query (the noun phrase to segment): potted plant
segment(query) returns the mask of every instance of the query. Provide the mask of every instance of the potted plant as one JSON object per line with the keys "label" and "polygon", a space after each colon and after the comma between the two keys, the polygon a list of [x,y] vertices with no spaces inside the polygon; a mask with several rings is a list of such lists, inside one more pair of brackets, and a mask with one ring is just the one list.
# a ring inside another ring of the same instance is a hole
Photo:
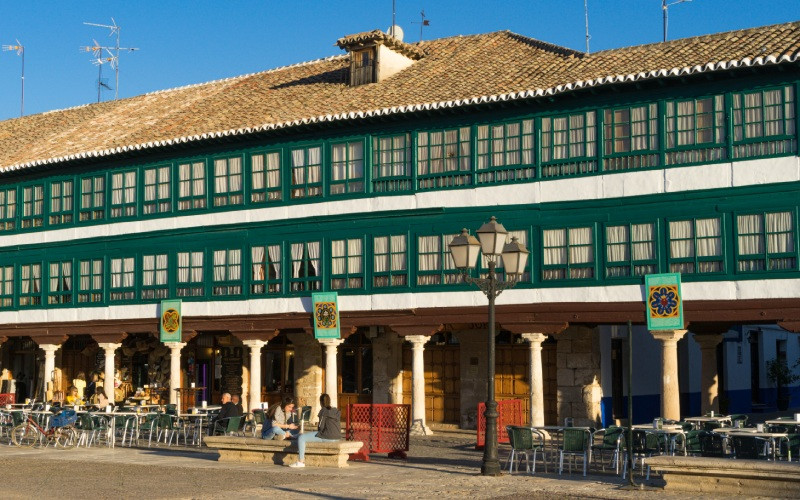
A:
{"label": "potted plant", "polygon": [[[789,390],[789,385],[796,381],[800,380],[800,375],[793,373],[793,367],[790,368],[786,359],[778,358],[767,361],[766,366],[766,375],[769,380],[777,386],[777,406],[779,411],[783,411],[787,410],[789,405],[791,394]],[[795,368],[799,363],[800,361],[795,363]]]}

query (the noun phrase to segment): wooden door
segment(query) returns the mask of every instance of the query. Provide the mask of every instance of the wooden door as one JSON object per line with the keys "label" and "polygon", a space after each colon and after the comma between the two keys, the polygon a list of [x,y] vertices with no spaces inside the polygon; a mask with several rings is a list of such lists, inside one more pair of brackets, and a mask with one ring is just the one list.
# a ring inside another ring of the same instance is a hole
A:
{"label": "wooden door", "polygon": [[[428,343],[424,350],[426,421],[430,422],[460,424],[460,350],[458,345],[447,344],[443,345],[435,345]],[[403,399],[405,404],[412,404],[412,352],[410,347],[406,346],[403,350]]]}
{"label": "wooden door", "polygon": [[[530,415],[530,390],[529,377],[530,349],[527,342],[496,346],[496,360],[495,391],[497,400],[518,399],[523,400],[523,423],[529,422]],[[542,347],[542,358],[544,393],[544,416],[546,425],[557,425],[557,378],[555,342],[543,342]]]}

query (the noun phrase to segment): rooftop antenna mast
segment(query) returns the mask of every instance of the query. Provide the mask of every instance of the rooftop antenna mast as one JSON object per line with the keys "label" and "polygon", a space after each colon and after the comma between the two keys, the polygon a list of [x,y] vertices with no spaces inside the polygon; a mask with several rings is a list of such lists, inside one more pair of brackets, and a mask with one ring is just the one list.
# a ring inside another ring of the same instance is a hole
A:
{"label": "rooftop antenna mast", "polygon": [[420,37],[419,41],[421,42],[423,39],[423,27],[430,26],[430,22],[426,17],[424,10],[423,9],[420,13],[421,18],[421,22],[416,22],[412,21],[411,24],[420,24]]}
{"label": "rooftop antenna mast", "polygon": [[667,41],[668,25],[668,9],[670,6],[693,1],[691,0],[677,0],[670,3],[666,0],[662,0],[663,22],[663,41],[665,42]]}
{"label": "rooftop antenna mast", "polygon": [[15,45],[3,45],[2,47],[3,51],[16,51],[21,57],[21,107],[20,116],[24,116],[24,91],[25,87],[24,70],[25,66],[24,47],[17,38]]}
{"label": "rooftop antenna mast", "polygon": [[587,55],[590,51],[590,47],[589,43],[591,38],[589,32],[589,21],[588,4],[588,0],[584,0],[585,22],[586,51]]}
{"label": "rooftop antenna mast", "polygon": [[93,40],[94,45],[81,47],[80,50],[88,52],[92,52],[94,58],[90,61],[98,67],[97,90],[97,103],[101,102],[102,89],[111,90],[110,86],[102,79],[102,65],[108,63],[113,63],[114,59],[113,55],[109,55],[103,58],[103,51],[105,47],[100,46],[96,40]]}
{"label": "rooftop antenna mast", "polygon": [[[101,46],[94,40],[94,46],[88,47],[81,47],[81,50],[92,52],[95,58],[92,62],[97,65],[101,65],[107,62],[110,63],[115,72],[115,100],[118,99],[119,79],[119,58],[120,50],[132,52],[140,49],[133,47],[120,47],[120,37],[121,27],[117,25],[113,17],[111,19],[112,24],[108,25],[86,22],[82,23],[85,25],[99,27],[109,29],[110,31],[108,36],[116,36],[116,44],[112,47]],[[99,89],[103,83],[98,79],[98,96],[100,93]],[[107,53],[109,57],[101,58],[103,50]]]}

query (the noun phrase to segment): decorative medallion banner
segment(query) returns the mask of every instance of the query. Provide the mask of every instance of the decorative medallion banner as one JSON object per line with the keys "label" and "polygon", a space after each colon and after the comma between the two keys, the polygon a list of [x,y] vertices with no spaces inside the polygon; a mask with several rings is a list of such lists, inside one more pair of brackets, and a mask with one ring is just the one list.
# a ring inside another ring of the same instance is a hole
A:
{"label": "decorative medallion banner", "polygon": [[647,294],[647,326],[650,331],[684,329],[683,305],[681,291],[680,273],[645,275],[645,290]]}
{"label": "decorative medallion banner", "polygon": [[338,294],[335,292],[327,292],[323,293],[312,293],[314,330],[316,339],[327,338],[340,338],[340,328],[338,304]]}
{"label": "decorative medallion banner", "polygon": [[181,299],[176,300],[164,300],[161,302],[160,315],[160,342],[182,342],[182,328]]}

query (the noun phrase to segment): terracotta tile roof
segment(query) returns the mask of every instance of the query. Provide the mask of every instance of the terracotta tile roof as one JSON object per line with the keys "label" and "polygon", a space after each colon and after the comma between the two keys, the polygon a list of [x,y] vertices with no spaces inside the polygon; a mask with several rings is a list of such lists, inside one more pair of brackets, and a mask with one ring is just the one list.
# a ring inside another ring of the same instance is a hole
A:
{"label": "terracotta tile roof", "polygon": [[584,87],[741,67],[797,62],[800,57],[800,22],[777,25],[585,54],[505,31],[427,41],[415,45],[427,55],[396,75],[380,83],[353,87],[345,85],[349,58],[344,55],[213,82],[151,93],[131,98],[49,112],[0,122],[0,172],[80,158],[105,156],[232,135],[239,135],[312,123],[476,104],[482,102],[535,98]]}

